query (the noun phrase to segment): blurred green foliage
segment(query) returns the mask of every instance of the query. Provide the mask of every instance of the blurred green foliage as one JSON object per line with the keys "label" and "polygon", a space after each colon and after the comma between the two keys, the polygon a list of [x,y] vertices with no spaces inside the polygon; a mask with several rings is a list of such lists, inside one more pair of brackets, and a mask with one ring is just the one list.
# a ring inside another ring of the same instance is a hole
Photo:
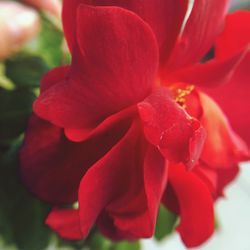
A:
{"label": "blurred green foliage", "polygon": [[29,90],[19,90],[17,89],[9,91],[0,88],[0,118],[1,116],[0,125],[0,139],[2,143],[13,140],[23,133],[27,125],[28,118],[32,110],[32,104],[36,96]]}
{"label": "blurred green foliage", "polygon": [[46,17],[47,16],[42,16],[42,26],[40,34],[38,38],[37,39],[37,44],[35,48],[37,53],[45,60],[50,67],[55,67],[60,65],[67,62],[64,61],[64,56],[65,56],[62,49],[63,47],[63,34],[61,30],[56,26],[51,23]]}
{"label": "blurred green foliage", "polygon": [[21,143],[21,139],[17,139],[5,152],[5,153],[0,160],[0,181],[1,185],[0,194],[0,229],[2,241],[7,246],[11,246],[15,249],[26,250],[42,250],[46,248],[49,241],[50,231],[43,224],[44,219],[48,211],[49,207],[35,199],[25,190],[20,180],[18,172],[18,150]]}
{"label": "blurred green foliage", "polygon": [[171,212],[161,205],[159,210],[156,227],[155,235],[155,239],[159,241],[160,241],[164,239],[172,233],[174,229],[178,219],[178,216],[175,214]]}
{"label": "blurred green foliage", "polygon": [[49,69],[48,65],[45,62],[41,57],[25,53],[21,53],[21,54],[16,55],[6,60],[5,65],[5,71],[6,77],[12,81],[15,84],[16,88],[37,88],[39,87],[41,78]]}

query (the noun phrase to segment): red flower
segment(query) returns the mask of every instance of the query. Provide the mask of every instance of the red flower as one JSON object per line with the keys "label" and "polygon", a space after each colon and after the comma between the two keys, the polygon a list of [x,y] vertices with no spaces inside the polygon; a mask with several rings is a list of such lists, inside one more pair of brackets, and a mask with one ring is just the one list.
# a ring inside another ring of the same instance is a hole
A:
{"label": "red flower", "polygon": [[[250,75],[248,72],[247,74],[250,63],[250,58],[249,47],[246,55],[228,84],[222,85],[215,89],[210,89],[206,88],[205,91],[215,99],[223,109],[230,121],[233,127],[242,138],[250,145],[250,132],[249,134],[250,118],[248,113],[250,86],[249,84],[250,80]],[[238,49],[247,45],[249,46],[250,34],[250,26],[249,28],[250,16],[249,11],[238,11],[227,16],[225,29],[221,35],[217,40],[217,55],[220,59],[238,51]]]}
{"label": "red flower", "polygon": [[[115,4],[133,11],[143,19],[127,10],[115,7],[89,7],[80,3],[89,3],[89,1],[69,1],[64,1],[63,19],[65,33],[72,56],[72,65],[51,70],[44,78],[41,84],[41,94],[34,105],[35,115],[31,119],[21,153],[22,173],[23,180],[32,191],[42,199],[56,205],[79,201],[79,210],[55,208],[47,218],[47,223],[64,238],[77,239],[85,237],[94,223],[107,236],[113,239],[135,239],[143,237],[149,237],[153,234],[158,207],[163,196],[163,203],[171,209],[180,214],[181,220],[178,229],[186,246],[196,246],[208,238],[213,231],[213,199],[220,195],[224,186],[236,176],[238,161],[245,159],[248,152],[246,146],[232,131],[222,112],[207,96],[198,92],[191,84],[215,85],[228,79],[245,54],[245,43],[235,49],[233,54],[214,59],[206,64],[196,64],[213,44],[216,37],[221,29],[227,1],[216,2],[211,0],[204,3],[196,1],[192,12],[184,31],[180,34],[187,7],[187,1],[116,1]],[[114,1],[95,1],[95,4],[112,5]],[[169,173],[169,184],[164,195],[166,184]],[[203,148],[205,135],[204,128],[208,134]]]}

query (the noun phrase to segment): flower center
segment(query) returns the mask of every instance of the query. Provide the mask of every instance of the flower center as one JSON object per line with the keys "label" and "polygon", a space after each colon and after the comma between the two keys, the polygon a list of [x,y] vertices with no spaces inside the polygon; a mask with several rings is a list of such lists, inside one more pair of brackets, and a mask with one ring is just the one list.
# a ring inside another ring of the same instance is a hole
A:
{"label": "flower center", "polygon": [[186,100],[186,96],[188,96],[194,89],[194,85],[189,85],[184,88],[177,88],[175,91],[175,101],[184,108],[186,108],[186,103],[185,105]]}

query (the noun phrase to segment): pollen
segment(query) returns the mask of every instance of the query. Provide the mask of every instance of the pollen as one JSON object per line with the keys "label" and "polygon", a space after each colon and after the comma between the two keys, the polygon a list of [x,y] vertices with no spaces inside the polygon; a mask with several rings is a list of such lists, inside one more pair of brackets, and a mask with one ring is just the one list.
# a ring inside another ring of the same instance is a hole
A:
{"label": "pollen", "polygon": [[176,90],[176,94],[175,101],[185,109],[186,107],[186,103],[185,105],[186,99],[186,98],[194,89],[195,88],[194,85],[189,85],[184,88],[179,88]]}

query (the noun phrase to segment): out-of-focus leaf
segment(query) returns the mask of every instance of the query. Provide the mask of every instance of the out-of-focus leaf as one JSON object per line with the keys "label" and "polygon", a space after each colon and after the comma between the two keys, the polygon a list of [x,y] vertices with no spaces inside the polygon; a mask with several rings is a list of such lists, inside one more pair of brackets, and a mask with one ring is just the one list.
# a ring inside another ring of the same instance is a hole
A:
{"label": "out-of-focus leaf", "polygon": [[75,250],[82,249],[80,250],[84,249],[85,250],[85,240],[77,241],[72,241],[60,239],[57,235],[55,235],[54,246],[53,250],[54,249],[63,250],[73,250],[77,249]]}
{"label": "out-of-focus leaf", "polygon": [[0,88],[0,141],[9,140],[14,139],[22,133],[23,133],[26,127],[28,118],[32,110],[32,104],[36,96],[32,92],[25,90],[18,90],[8,91]]}
{"label": "out-of-focus leaf", "polygon": [[178,217],[177,215],[171,212],[161,205],[160,207],[158,216],[157,221],[155,235],[155,239],[159,241],[163,239],[172,233],[175,227]]}
{"label": "out-of-focus leaf", "polygon": [[250,8],[250,1],[248,0],[232,0],[231,2],[230,11],[234,11],[238,9],[245,9],[249,10]]}
{"label": "out-of-focus leaf", "polygon": [[124,241],[122,242],[116,243],[109,249],[112,250],[140,250],[141,248],[139,241],[132,242]]}
{"label": "out-of-focus leaf", "polygon": [[9,245],[7,246],[1,236],[0,234],[0,249],[3,250],[18,250],[15,245]]}
{"label": "out-of-focus leaf", "polygon": [[41,15],[41,19],[42,27],[39,35],[35,39],[25,45],[24,51],[31,53],[43,58],[50,68],[54,68],[63,64],[69,64],[71,59],[70,54],[67,48],[62,30],[56,25],[48,19],[46,15]]}
{"label": "out-of-focus leaf", "polygon": [[87,249],[94,250],[94,249],[99,250],[110,250],[113,248],[111,248],[113,244],[112,241],[109,240],[103,237],[100,233],[96,232],[93,232],[85,242],[85,247],[86,245]]}
{"label": "out-of-focus leaf", "polygon": [[92,230],[91,234],[88,237],[84,242],[84,246],[86,249],[93,250],[141,250],[139,241],[130,242],[128,241],[114,242],[108,239],[103,236],[96,230]]}
{"label": "out-of-focus leaf", "polygon": [[23,54],[18,54],[6,60],[5,64],[6,68],[6,76],[17,86],[15,87],[22,88],[24,87],[29,88],[35,88],[39,87],[41,78],[48,70],[49,69],[47,65],[44,60],[40,57],[22,53]]}
{"label": "out-of-focus leaf", "polygon": [[45,205],[35,199],[26,191],[21,182],[18,175],[18,150],[20,145],[20,141],[17,141],[2,157],[0,160],[0,215],[0,236],[6,247],[16,245],[17,250],[43,250],[48,246],[50,235],[50,231],[43,223],[49,208]]}
{"label": "out-of-focus leaf", "polygon": [[214,224],[216,232],[217,231],[220,229],[220,221],[217,215],[215,215],[215,223]]}
{"label": "out-of-focus leaf", "polygon": [[39,50],[41,54],[41,55],[51,67],[53,67],[58,66],[62,64],[62,55],[63,57],[62,50],[63,34],[61,30],[60,30],[54,25],[45,17],[43,15],[42,20],[42,28],[41,33],[39,37]]}
{"label": "out-of-focus leaf", "polygon": [[4,63],[0,63],[0,88],[5,88],[3,89],[11,90],[15,88],[14,84],[11,81],[11,80],[6,77],[5,72],[5,67]]}

